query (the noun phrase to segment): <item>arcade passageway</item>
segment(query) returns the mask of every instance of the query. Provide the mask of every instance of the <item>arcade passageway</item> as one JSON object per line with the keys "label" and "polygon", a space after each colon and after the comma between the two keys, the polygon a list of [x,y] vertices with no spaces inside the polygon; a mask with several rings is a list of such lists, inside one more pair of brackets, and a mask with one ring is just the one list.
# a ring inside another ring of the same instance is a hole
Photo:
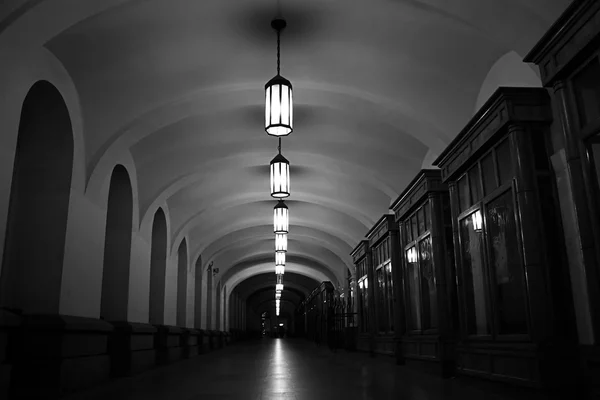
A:
{"label": "arcade passageway", "polygon": [[125,399],[401,399],[405,400],[518,398],[552,394],[565,399],[600,399],[600,0],[0,0],[0,400]]}
{"label": "arcade passageway", "polygon": [[535,400],[544,398],[533,396],[530,391],[517,390],[499,386],[477,385],[475,381],[455,380],[444,380],[437,376],[407,368],[394,367],[392,357],[371,357],[367,354],[341,351],[333,352],[325,346],[318,347],[313,343],[300,339],[263,339],[241,342],[215,353],[210,353],[166,367],[154,370],[65,398],[65,400],[271,400],[281,399],[292,400],[330,400],[335,399],[358,400],[437,400],[450,399],[473,400],[477,399],[496,400]]}

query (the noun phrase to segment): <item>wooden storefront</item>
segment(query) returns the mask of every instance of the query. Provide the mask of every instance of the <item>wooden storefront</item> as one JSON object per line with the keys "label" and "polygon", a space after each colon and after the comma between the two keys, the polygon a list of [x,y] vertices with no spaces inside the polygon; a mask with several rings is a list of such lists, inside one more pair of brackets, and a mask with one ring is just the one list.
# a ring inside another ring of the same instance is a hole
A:
{"label": "wooden storefront", "polygon": [[539,67],[543,85],[550,90],[562,136],[563,162],[555,168],[565,170],[565,182],[569,183],[561,191],[561,201],[572,226],[565,231],[573,245],[569,252],[580,349],[589,381],[594,388],[596,395],[600,396],[600,157],[600,2],[596,0],[578,0],[573,2],[526,57],[524,61],[534,63]]}
{"label": "wooden storefront", "polygon": [[400,261],[398,230],[393,214],[386,214],[379,219],[366,235],[370,250],[370,273],[372,277],[370,281],[373,295],[372,300],[374,312],[370,321],[370,329],[373,335],[373,352],[397,356],[397,360],[402,363],[399,342],[402,332],[403,313],[404,309],[402,301],[401,280],[399,275]]}
{"label": "wooden storefront", "polygon": [[559,388],[570,383],[576,374],[577,363],[567,330],[573,310],[569,304],[570,288],[565,283],[566,260],[554,185],[548,154],[550,125],[552,121],[550,98],[544,88],[512,88],[500,87],[489,99],[434,163],[441,169],[443,182],[449,185],[458,297],[460,334],[456,349],[457,372],[526,386]]}
{"label": "wooden storefront", "polygon": [[400,233],[400,247],[403,255],[399,269],[401,277],[397,282],[404,282],[403,286],[406,323],[406,329],[402,339],[402,353],[407,362],[414,361],[421,361],[438,364],[440,374],[444,377],[454,376],[455,364],[455,342],[458,326],[454,263],[450,202],[447,186],[442,183],[440,170],[422,170],[392,205]]}

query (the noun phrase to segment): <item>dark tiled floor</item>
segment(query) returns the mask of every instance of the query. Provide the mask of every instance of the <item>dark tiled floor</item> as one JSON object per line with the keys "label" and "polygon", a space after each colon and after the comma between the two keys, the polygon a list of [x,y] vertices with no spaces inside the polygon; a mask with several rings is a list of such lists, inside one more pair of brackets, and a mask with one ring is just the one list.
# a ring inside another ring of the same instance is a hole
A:
{"label": "dark tiled floor", "polygon": [[155,369],[134,377],[112,381],[104,386],[68,397],[69,400],[119,400],[124,399],[155,400],[159,399],[172,400],[236,399],[245,400],[270,399],[318,400],[354,399],[385,400],[389,399],[418,400],[459,399],[464,400],[479,399],[494,400],[517,399],[534,399],[528,391],[506,391],[498,387],[460,379],[443,380],[436,376],[417,371],[410,367],[395,366],[391,357],[380,356],[372,358],[363,353],[332,352],[324,347],[317,348],[314,344],[300,339],[265,339],[258,341],[235,344],[227,348],[176,363],[169,366]]}

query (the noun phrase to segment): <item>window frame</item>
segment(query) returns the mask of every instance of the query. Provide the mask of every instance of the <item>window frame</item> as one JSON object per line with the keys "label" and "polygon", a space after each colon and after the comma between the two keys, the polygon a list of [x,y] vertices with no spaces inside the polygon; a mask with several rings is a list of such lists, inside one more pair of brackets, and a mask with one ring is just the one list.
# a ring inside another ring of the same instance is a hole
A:
{"label": "window frame", "polygon": [[[457,271],[459,296],[461,300],[460,309],[463,316],[461,323],[461,329],[462,335],[472,341],[487,341],[491,340],[512,341],[530,341],[532,329],[530,300],[524,271],[523,242],[520,234],[521,224],[518,214],[518,205],[515,178],[517,172],[513,169],[511,178],[505,182],[500,183],[500,170],[496,153],[496,148],[506,140],[510,140],[509,135],[504,135],[495,143],[491,149],[480,155],[478,159],[464,172],[456,178],[456,182],[466,176],[469,196],[471,200],[473,195],[471,187],[469,172],[473,167],[478,166],[479,170],[479,181],[474,183],[479,184],[479,189],[483,196],[469,207],[459,212],[456,218],[459,228],[457,232],[458,237],[459,251],[457,262]],[[490,248],[491,244],[488,229],[487,212],[489,204],[503,195],[510,190],[513,203],[513,216],[517,233],[518,252],[521,265],[526,313],[526,323],[528,332],[524,334],[499,334],[500,316],[498,309],[498,286],[490,264]],[[468,332],[466,293],[464,284],[465,278],[463,266],[463,243],[464,239],[461,231],[462,221],[476,211],[480,211],[482,219],[481,245],[482,270],[484,278],[484,299],[486,304],[487,322],[490,333],[485,335],[472,334]],[[493,154],[496,183],[496,188],[487,194],[484,190],[483,177],[481,171],[481,160],[487,156],[491,151]],[[459,194],[456,190],[456,203],[460,204]]]}

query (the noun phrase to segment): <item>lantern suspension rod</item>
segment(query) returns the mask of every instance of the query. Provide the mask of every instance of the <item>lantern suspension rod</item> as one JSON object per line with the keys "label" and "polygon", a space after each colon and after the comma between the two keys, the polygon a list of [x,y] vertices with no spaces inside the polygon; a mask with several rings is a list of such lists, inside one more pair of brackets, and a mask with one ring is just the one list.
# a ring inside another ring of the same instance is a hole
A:
{"label": "lantern suspension rod", "polygon": [[277,75],[280,75],[280,41],[281,31],[287,26],[286,22],[283,18],[279,17],[278,17],[271,21],[271,27],[277,31]]}
{"label": "lantern suspension rod", "polygon": [[278,153],[281,154],[281,136],[279,136],[278,139],[279,139],[278,148]]}

